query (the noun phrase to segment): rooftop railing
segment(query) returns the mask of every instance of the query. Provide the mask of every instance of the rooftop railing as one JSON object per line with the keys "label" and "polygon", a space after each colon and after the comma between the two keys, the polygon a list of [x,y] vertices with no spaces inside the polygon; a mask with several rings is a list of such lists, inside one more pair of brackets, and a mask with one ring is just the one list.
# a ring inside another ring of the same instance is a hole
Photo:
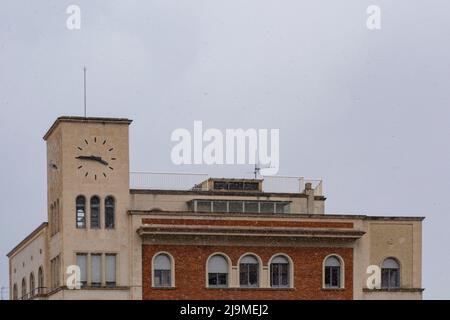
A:
{"label": "rooftop railing", "polygon": [[[131,189],[143,189],[166,190],[193,190],[206,191],[206,184],[201,183],[212,177],[204,173],[184,173],[162,172],[130,172],[130,185]],[[262,186],[263,192],[276,193],[304,193],[306,184],[311,183],[315,195],[319,196],[323,195],[322,184],[322,180],[318,179],[305,179],[304,177],[286,176],[263,176],[259,178],[263,180]]]}

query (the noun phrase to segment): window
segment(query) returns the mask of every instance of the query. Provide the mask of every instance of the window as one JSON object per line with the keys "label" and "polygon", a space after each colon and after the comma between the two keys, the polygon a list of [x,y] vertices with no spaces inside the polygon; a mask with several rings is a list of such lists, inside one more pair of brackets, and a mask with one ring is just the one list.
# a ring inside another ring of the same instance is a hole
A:
{"label": "window", "polygon": [[382,288],[399,288],[400,286],[400,269],[399,264],[396,259],[392,258],[388,258],[383,261],[381,269],[381,278],[382,276],[381,282]]}
{"label": "window", "polygon": [[82,286],[82,287],[87,285],[87,254],[83,253],[80,253],[76,255],[76,261],[77,265],[80,269],[80,286]]}
{"label": "window", "polygon": [[274,203],[270,202],[261,202],[260,207],[260,212],[263,213],[274,213],[275,211],[274,207]]}
{"label": "window", "polygon": [[257,182],[249,182],[229,181],[215,181],[213,186],[214,190],[224,190],[241,191],[245,190],[246,191],[258,191],[259,189],[259,183]]}
{"label": "window", "polygon": [[106,284],[107,286],[112,287],[116,286],[116,254],[106,254],[105,258],[106,262],[106,278],[105,276]]}
{"label": "window", "polygon": [[325,264],[325,287],[328,288],[341,288],[341,262],[339,258],[335,256],[331,256],[326,259]]}
{"label": "window", "polygon": [[241,201],[230,201],[229,204],[229,212],[238,213],[243,212],[243,202]]}
{"label": "window", "polygon": [[259,265],[258,261],[255,257],[251,255],[247,255],[241,259],[239,269],[240,267],[240,285],[244,287],[257,287],[259,283]]}
{"label": "window", "polygon": [[51,260],[51,286],[52,288],[56,288],[59,287],[60,283],[60,259],[59,255],[57,256]]}
{"label": "window", "polygon": [[245,212],[252,213],[258,213],[259,211],[259,203],[257,202],[245,202]]}
{"label": "window", "polygon": [[100,254],[91,254],[91,285],[95,287],[97,287],[101,286],[102,280],[102,264],[101,259],[102,261],[102,255]]}
{"label": "window", "polygon": [[290,270],[289,269],[289,262],[287,258],[283,256],[279,255],[272,259],[270,266],[271,284],[272,287],[289,287],[290,283],[289,274]]}
{"label": "window", "polygon": [[161,253],[157,255],[154,259],[153,266],[154,273],[153,284],[156,287],[168,287],[172,286],[172,267],[171,258],[166,254]]}
{"label": "window", "polygon": [[59,232],[60,230],[60,206],[59,199],[57,199],[56,206],[56,211],[57,215],[56,224],[57,227],[56,232]]}
{"label": "window", "polygon": [[228,286],[228,263],[227,259],[223,256],[218,254],[211,257],[208,262],[208,286],[213,287],[224,287]]}
{"label": "window", "polygon": [[30,275],[29,285],[30,283],[30,295],[33,296],[35,295],[35,282],[34,275],[32,272]]}
{"label": "window", "polygon": [[95,229],[100,228],[100,201],[99,197],[95,196],[93,196],[90,201],[90,211],[91,209],[90,216],[90,222],[91,228]]}
{"label": "window", "polygon": [[275,204],[276,206],[275,212],[278,213],[289,213],[290,211],[290,203],[286,203],[280,202]]}
{"label": "window", "polygon": [[13,300],[17,300],[18,298],[18,292],[17,285],[16,282],[13,286]]}
{"label": "window", "polygon": [[52,203],[50,206],[50,209],[49,221],[50,229],[50,235],[53,236],[54,234],[54,207]]}
{"label": "window", "polygon": [[251,191],[258,191],[259,185],[259,183],[255,182],[245,182],[243,188],[244,190]]}
{"label": "window", "polygon": [[43,270],[42,266],[40,266],[38,272],[38,294],[43,294],[44,282],[44,277]]}
{"label": "window", "polygon": [[115,227],[115,201],[113,197],[112,196],[108,196],[105,200],[105,228],[110,229],[114,229]]}
{"label": "window", "polygon": [[197,211],[200,212],[211,212],[211,201],[198,201],[197,204]]}
{"label": "window", "polygon": [[76,199],[76,227],[79,228],[86,228],[85,206],[85,201],[86,203],[85,197],[80,195]]}
{"label": "window", "polygon": [[188,203],[188,207],[190,211],[199,212],[211,212],[224,213],[228,212],[233,213],[240,213],[244,212],[249,213],[263,213],[271,214],[275,213],[286,214],[290,213],[290,202],[274,201],[240,201],[236,200],[232,201],[222,200],[193,200]]}
{"label": "window", "polygon": [[214,184],[214,189],[217,190],[226,190],[228,186],[226,182],[219,181],[215,181]]}
{"label": "window", "polygon": [[213,204],[213,212],[219,212],[223,213],[227,212],[227,202],[223,201],[214,201]]}
{"label": "window", "polygon": [[22,286],[21,290],[22,288],[21,292],[22,296],[21,299],[25,299],[26,297],[27,289],[26,284],[26,280],[24,277],[22,280]]}

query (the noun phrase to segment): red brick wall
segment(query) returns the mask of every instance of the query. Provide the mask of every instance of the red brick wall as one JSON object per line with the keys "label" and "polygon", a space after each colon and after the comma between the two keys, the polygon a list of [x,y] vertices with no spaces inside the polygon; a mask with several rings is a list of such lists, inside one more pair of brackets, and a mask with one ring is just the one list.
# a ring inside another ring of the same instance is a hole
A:
{"label": "red brick wall", "polygon": [[[175,245],[143,245],[142,251],[143,257],[143,299],[252,299],[353,299],[353,281],[352,277],[353,263],[353,248],[335,248],[273,247],[260,247],[202,246]],[[290,256],[294,264],[294,289],[210,289],[206,288],[205,274],[206,270],[206,260],[213,252],[223,252],[229,256],[234,267],[243,253],[251,252],[259,255],[265,267],[270,259],[275,253],[284,253]],[[175,258],[175,289],[151,288],[151,262],[154,254],[160,251],[167,251]],[[345,261],[345,289],[337,290],[322,290],[322,264],[325,257],[332,253],[339,254]]]}

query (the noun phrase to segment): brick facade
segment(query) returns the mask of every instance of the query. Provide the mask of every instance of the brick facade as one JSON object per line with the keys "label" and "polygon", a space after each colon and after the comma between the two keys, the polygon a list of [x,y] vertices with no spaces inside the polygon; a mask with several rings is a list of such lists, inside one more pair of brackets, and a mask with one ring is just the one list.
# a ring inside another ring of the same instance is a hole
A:
{"label": "brick facade", "polygon": [[275,220],[271,221],[255,220],[223,220],[215,219],[217,220],[207,219],[171,219],[167,218],[163,219],[151,218],[142,218],[142,224],[152,224],[185,225],[203,225],[226,226],[240,226],[263,227],[285,227],[308,228],[346,228],[350,229],[353,228],[353,223],[349,222],[328,222],[306,221],[289,221]]}
{"label": "brick facade", "polygon": [[[239,247],[225,246],[162,245],[142,245],[143,299],[199,299],[203,300],[226,299],[353,299],[353,248],[313,247],[259,247],[243,246]],[[270,258],[277,253],[283,253],[289,255],[294,264],[294,271],[293,288],[280,289],[266,288],[228,288],[222,289],[206,288],[206,262],[208,257],[215,252],[223,252],[231,259],[232,265],[236,266],[240,257],[244,254],[250,252],[256,254],[261,258],[263,266],[267,266]],[[152,288],[152,258],[159,251],[165,251],[171,254],[175,261],[175,288]],[[345,289],[322,289],[323,275],[322,264],[325,257],[332,253],[340,255],[344,261],[345,269]]]}

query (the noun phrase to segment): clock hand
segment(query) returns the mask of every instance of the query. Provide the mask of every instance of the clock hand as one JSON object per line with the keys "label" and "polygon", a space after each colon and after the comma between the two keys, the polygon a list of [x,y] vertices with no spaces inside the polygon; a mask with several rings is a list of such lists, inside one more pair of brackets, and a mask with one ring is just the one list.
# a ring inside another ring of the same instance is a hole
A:
{"label": "clock hand", "polygon": [[88,156],[82,155],[81,156],[77,156],[76,159],[85,160],[97,161],[98,162],[106,166],[110,164],[101,158],[102,157],[92,155]]}
{"label": "clock hand", "polygon": [[92,157],[90,156],[84,156],[83,155],[75,157],[76,159],[85,160],[92,160]]}
{"label": "clock hand", "polygon": [[93,156],[93,158],[96,162],[97,161],[102,164],[106,166],[110,164],[104,160],[100,157],[96,156]]}

